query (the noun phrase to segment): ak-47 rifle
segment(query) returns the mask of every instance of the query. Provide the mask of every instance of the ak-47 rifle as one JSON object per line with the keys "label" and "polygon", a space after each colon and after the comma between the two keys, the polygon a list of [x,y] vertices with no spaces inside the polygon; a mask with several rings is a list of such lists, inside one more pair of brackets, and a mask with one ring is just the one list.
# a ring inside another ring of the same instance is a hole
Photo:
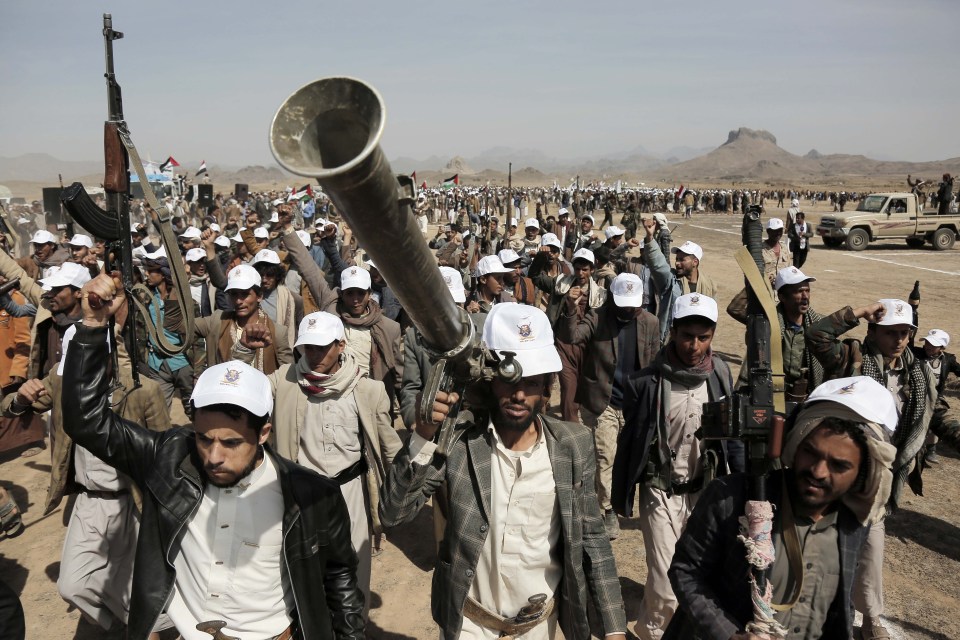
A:
{"label": "ak-47 rifle", "polygon": [[[114,74],[113,41],[123,37],[123,33],[113,30],[111,14],[103,14],[103,25],[108,103],[108,119],[104,125],[105,175],[103,185],[106,201],[106,211],[95,204],[79,181],[62,190],[61,201],[66,210],[79,225],[107,243],[104,258],[106,273],[118,272],[129,304],[134,305],[144,321],[153,344],[161,354],[168,357],[182,353],[188,349],[193,340],[194,326],[192,300],[182,260],[178,258],[177,246],[168,217],[158,217],[161,211],[168,216],[166,209],[160,207],[150,187],[123,115],[121,89]],[[155,221],[163,244],[168,250],[168,258],[185,327],[185,337],[180,345],[173,345],[164,334],[158,304],[153,317],[146,308],[151,294],[143,285],[136,283],[133,260],[130,218],[130,173],[131,157],[147,202],[158,215]],[[131,364],[134,388],[139,387],[139,349],[136,314],[129,312],[123,332]]]}

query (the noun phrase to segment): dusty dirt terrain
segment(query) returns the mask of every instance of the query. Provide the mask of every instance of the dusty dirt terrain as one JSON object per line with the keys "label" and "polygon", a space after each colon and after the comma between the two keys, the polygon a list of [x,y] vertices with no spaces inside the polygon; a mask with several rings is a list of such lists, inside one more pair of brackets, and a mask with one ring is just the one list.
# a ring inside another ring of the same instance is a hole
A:
{"label": "dusty dirt terrain", "polygon": [[[886,615],[895,638],[960,638],[960,623],[954,613],[960,610],[960,459],[954,451],[944,451],[941,464],[925,472],[925,497],[907,495],[900,512],[888,521],[885,563]],[[909,249],[901,243],[873,246],[861,253],[825,249],[815,238],[804,272],[819,279],[813,286],[813,306],[824,314],[848,304],[859,305],[890,296],[906,299],[916,279],[922,285],[921,332],[937,327],[960,336],[955,304],[960,297],[960,250],[941,252]],[[50,470],[48,452],[31,458],[7,460],[0,465],[0,480],[10,487],[25,512],[26,531],[20,537],[0,541],[0,576],[20,594],[26,612],[29,638],[102,638],[104,634],[79,623],[79,615],[59,598],[55,585],[64,532],[64,506],[44,518],[42,512]],[[374,560],[372,612],[368,634],[370,638],[393,639],[436,638],[436,632],[428,609],[434,550],[430,509],[426,508],[413,522],[389,532],[383,542],[384,553]],[[685,223],[671,213],[675,246],[688,239],[699,243],[706,249],[702,267],[722,285],[719,303],[722,309],[739,289],[742,280],[732,255],[739,245],[739,216],[700,215]],[[646,575],[641,535],[636,521],[622,520],[622,535],[613,543],[629,620],[635,621]],[[731,356],[735,368],[743,351],[743,328],[728,318],[720,319],[715,349]],[[173,420],[185,421],[178,406]],[[769,213],[785,216],[785,211],[773,209]]]}

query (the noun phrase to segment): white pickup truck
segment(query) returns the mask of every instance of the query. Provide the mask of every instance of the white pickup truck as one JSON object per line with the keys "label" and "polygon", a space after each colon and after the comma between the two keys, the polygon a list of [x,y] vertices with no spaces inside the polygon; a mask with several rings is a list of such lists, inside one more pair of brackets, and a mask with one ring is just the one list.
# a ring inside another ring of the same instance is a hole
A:
{"label": "white pickup truck", "polygon": [[946,250],[953,247],[960,229],[960,215],[938,215],[936,211],[923,212],[919,206],[915,195],[907,192],[894,192],[871,194],[863,198],[855,211],[841,214],[823,215],[816,229],[826,246],[835,248],[845,244],[847,249],[854,251],[864,250],[872,241],[902,239],[912,248],[921,248],[928,242],[935,250]]}

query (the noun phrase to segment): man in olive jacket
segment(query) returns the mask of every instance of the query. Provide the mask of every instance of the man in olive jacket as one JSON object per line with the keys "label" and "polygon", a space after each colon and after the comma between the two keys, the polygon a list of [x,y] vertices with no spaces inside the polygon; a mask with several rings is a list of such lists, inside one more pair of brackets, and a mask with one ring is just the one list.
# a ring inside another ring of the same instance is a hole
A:
{"label": "man in olive jacket", "polygon": [[[145,491],[137,550],[127,636],[135,640],[146,640],[164,610],[185,639],[202,638],[197,632],[219,627],[218,620],[227,622],[222,632],[247,638],[271,638],[291,632],[305,638],[363,638],[362,597],[356,583],[356,556],[351,545],[349,516],[338,486],[310,471],[275,455],[265,444],[272,428],[267,421],[272,404],[269,379],[248,365],[235,361],[212,366],[199,377],[191,400],[196,413],[194,429],[177,428],[161,433],[151,432],[112,413],[109,403],[107,322],[124,303],[123,291],[110,276],[102,275],[83,286],[83,316],[64,362],[63,403],[75,409],[65,416],[64,430],[73,440],[130,477]],[[93,310],[87,301],[92,293],[105,302]]]}

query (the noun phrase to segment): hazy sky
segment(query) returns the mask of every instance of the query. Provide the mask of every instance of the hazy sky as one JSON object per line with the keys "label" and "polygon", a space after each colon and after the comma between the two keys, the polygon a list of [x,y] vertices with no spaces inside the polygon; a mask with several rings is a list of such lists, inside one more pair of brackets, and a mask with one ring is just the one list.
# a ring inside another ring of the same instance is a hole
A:
{"label": "hazy sky", "polygon": [[864,0],[624,2],[429,1],[325,2],[247,0],[132,2],[5,0],[0,7],[0,156],[42,151],[70,161],[102,158],[102,124],[106,111],[101,14],[112,10],[115,28],[126,36],[115,43],[117,75],[123,89],[126,118],[142,156],[235,165],[272,162],[266,135],[274,111],[294,89],[321,76],[352,75],[373,84],[383,95],[389,112],[382,146],[388,156],[472,155],[494,146],[537,149],[560,158],[627,151],[639,145],[656,152],[676,146],[718,146],[739,126],[769,129],[790,152],[861,153],[886,159],[934,160],[960,156],[959,103],[960,3],[955,0]]}

